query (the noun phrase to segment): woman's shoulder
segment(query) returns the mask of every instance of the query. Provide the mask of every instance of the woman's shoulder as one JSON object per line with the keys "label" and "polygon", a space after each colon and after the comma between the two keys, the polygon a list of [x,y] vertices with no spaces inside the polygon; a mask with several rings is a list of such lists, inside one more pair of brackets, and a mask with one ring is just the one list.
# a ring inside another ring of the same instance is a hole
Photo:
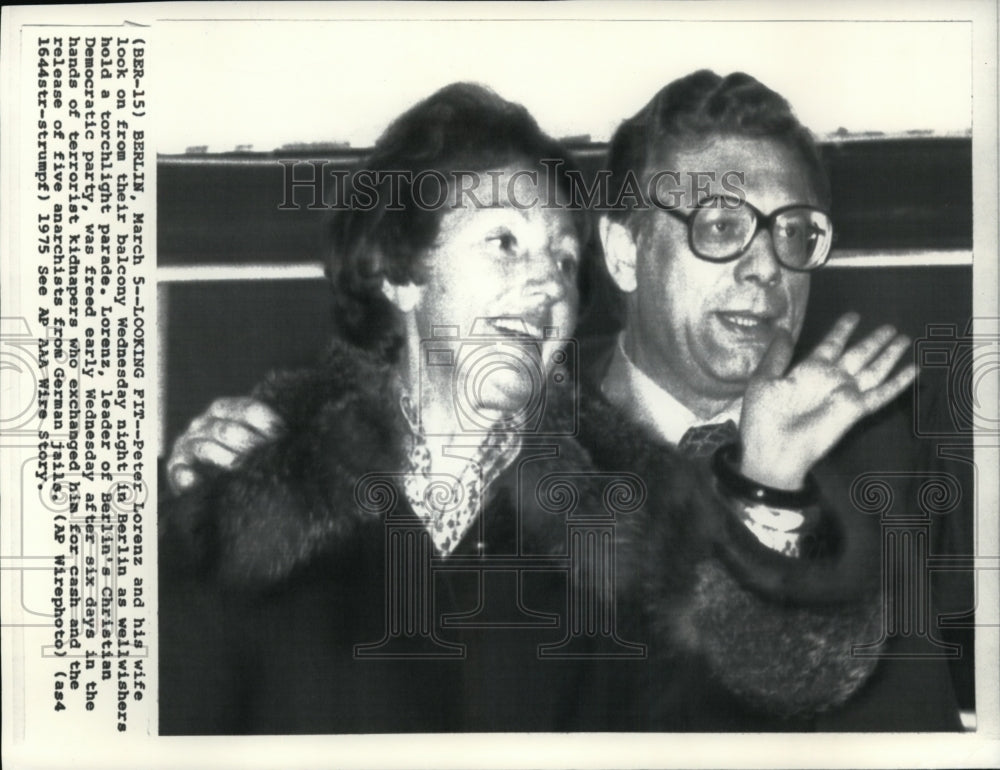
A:
{"label": "woman's shoulder", "polygon": [[205,484],[160,506],[161,545],[180,566],[233,586],[267,586],[281,581],[341,543],[350,542],[366,523],[353,501],[358,483],[368,472],[398,467],[400,419],[393,410],[387,373],[366,354],[335,345],[315,368],[271,374],[254,393],[278,412],[286,425],[281,437],[248,453],[237,467],[224,471],[205,467]]}
{"label": "woman's shoulder", "polygon": [[373,353],[335,340],[328,347],[316,363],[308,367],[270,372],[254,389],[252,395],[275,409],[289,428],[295,429],[324,427],[317,418],[326,410],[337,408],[375,414],[387,411],[391,404],[394,390],[390,364]]}

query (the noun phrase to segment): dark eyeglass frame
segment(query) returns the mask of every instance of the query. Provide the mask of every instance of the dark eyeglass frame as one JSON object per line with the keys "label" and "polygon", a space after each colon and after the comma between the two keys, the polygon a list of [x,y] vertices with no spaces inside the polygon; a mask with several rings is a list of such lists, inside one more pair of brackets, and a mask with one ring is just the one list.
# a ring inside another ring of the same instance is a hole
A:
{"label": "dark eyeglass frame", "polygon": [[[789,210],[805,210],[823,214],[830,222],[830,230],[829,245],[822,261],[809,267],[800,267],[786,264],[774,249],[775,258],[784,268],[794,272],[812,272],[825,265],[829,259],[833,241],[833,226],[831,214],[823,209],[804,204],[793,204],[778,208],[769,215],[765,215],[749,202],[732,197],[717,195],[704,199],[685,213],[679,208],[662,208],[663,211],[686,225],[689,248],[700,259],[719,264],[735,261],[746,253],[761,230],[766,229],[774,242],[773,227],[778,217]],[[749,210],[754,218],[754,227],[747,242],[734,254],[723,257],[708,256],[697,249],[694,243],[694,220],[701,210],[721,207],[731,209],[744,208]]]}

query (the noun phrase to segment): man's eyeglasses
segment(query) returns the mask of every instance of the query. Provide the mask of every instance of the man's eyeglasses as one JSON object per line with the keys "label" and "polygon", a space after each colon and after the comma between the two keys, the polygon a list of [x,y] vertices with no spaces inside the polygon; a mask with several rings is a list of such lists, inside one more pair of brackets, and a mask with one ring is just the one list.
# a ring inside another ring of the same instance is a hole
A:
{"label": "man's eyeglasses", "polygon": [[833,237],[833,228],[830,216],[822,210],[807,205],[793,205],[780,208],[766,216],[751,204],[734,197],[713,196],[704,200],[692,211],[686,213],[677,209],[662,209],[687,225],[690,248],[696,256],[707,261],[724,262],[735,260],[745,253],[758,233],[764,229],[769,231],[778,263],[793,271],[810,271],[821,267],[828,259]]}

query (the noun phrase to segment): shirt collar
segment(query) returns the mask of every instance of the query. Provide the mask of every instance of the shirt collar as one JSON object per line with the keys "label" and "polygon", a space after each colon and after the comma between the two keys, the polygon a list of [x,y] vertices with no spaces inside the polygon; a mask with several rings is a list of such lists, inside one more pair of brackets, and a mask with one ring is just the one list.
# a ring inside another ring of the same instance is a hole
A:
{"label": "shirt collar", "polygon": [[628,357],[623,345],[624,331],[618,337],[616,347],[600,389],[611,403],[623,409],[634,420],[652,430],[660,439],[673,444],[678,443],[686,431],[694,426],[731,420],[738,426],[742,407],[742,398],[736,399],[708,420],[701,419],[639,369]]}

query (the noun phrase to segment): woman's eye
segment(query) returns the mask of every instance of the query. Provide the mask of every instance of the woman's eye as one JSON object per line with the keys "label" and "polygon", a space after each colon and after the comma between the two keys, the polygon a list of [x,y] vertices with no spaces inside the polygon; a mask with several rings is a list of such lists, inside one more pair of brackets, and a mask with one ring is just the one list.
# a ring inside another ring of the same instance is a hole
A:
{"label": "woman's eye", "polygon": [[518,242],[516,237],[512,233],[504,231],[506,232],[497,233],[486,240],[497,244],[501,250],[509,252],[513,251],[516,247]]}

